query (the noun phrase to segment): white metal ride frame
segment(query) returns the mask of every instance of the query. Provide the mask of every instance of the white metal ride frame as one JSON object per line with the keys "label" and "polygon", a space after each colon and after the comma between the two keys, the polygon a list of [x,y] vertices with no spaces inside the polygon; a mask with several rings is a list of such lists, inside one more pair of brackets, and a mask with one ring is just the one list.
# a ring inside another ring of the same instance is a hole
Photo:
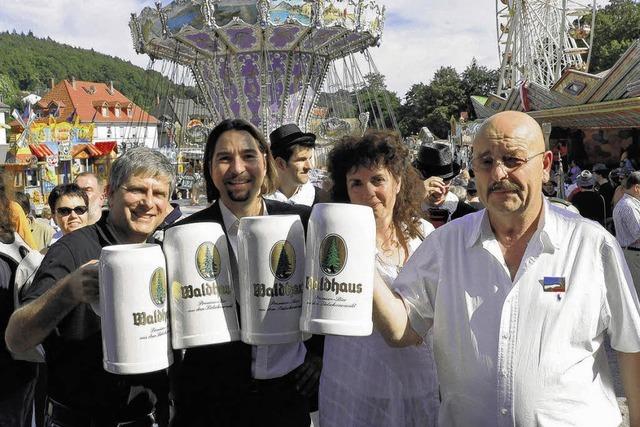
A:
{"label": "white metal ride frame", "polygon": [[[550,87],[558,80],[565,68],[572,68],[584,71],[588,70],[593,39],[596,7],[596,1],[550,0],[496,0],[496,21],[499,57],[501,62],[498,95],[505,97],[524,80]],[[589,23],[584,21],[590,13]]]}

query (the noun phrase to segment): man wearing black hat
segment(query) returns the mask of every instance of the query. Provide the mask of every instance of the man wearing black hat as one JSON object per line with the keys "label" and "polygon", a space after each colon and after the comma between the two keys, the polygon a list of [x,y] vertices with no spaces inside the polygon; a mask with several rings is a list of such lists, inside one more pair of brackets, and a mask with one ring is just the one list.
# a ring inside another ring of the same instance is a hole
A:
{"label": "man wearing black hat", "polygon": [[451,220],[459,218],[469,213],[476,212],[475,208],[460,200],[453,194],[448,191],[450,182],[461,170],[460,164],[454,160],[451,150],[448,145],[437,143],[426,143],[421,146],[413,165],[423,177],[426,193],[422,206],[426,219],[437,227]]}
{"label": "man wearing black hat", "polygon": [[312,160],[316,137],[313,133],[303,133],[296,124],[286,124],[273,131],[270,135],[271,150],[276,164],[278,176],[278,189],[266,198],[292,204],[300,204],[310,206],[327,199],[326,194],[319,188],[314,186],[309,180],[309,173],[312,168]]}

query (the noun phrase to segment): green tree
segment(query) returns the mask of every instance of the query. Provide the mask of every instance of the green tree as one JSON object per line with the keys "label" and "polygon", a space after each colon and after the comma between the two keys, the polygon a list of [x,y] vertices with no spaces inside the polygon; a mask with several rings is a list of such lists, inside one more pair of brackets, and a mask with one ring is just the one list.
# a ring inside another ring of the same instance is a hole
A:
{"label": "green tree", "polygon": [[[596,74],[611,68],[620,57],[636,39],[640,39],[640,2],[632,0],[611,0],[604,8],[600,7],[596,14],[595,31],[591,62],[589,72]],[[583,23],[591,23],[591,17],[587,16],[583,19]]]}
{"label": "green tree", "polygon": [[213,278],[215,275],[216,267],[214,258],[210,247],[208,245],[206,248],[204,263],[204,275],[209,278]]}
{"label": "green tree", "polygon": [[460,76],[453,67],[441,67],[435,74],[429,85],[419,84],[413,86],[406,97],[406,103],[400,110],[401,122],[400,127],[403,134],[414,134],[419,132],[420,128],[426,126],[437,136],[442,139],[447,138],[449,131],[449,121],[451,116],[458,116],[460,111],[466,110],[467,100]]}
{"label": "green tree", "polygon": [[405,96],[405,103],[399,107],[399,127],[403,135],[409,135],[418,133],[421,128],[427,125],[427,116],[432,109],[435,102],[430,85],[422,83],[417,83],[412,86]]}
{"label": "green tree", "polygon": [[333,274],[337,273],[340,269],[341,265],[340,259],[339,252],[335,238],[331,238],[331,242],[325,258],[324,263],[323,269],[327,272]]}
{"label": "green tree", "polygon": [[475,112],[471,100],[472,96],[477,95],[486,96],[497,91],[497,86],[499,78],[499,72],[495,69],[492,70],[487,67],[478,65],[476,58],[473,58],[471,64],[462,72],[462,86],[466,99],[466,111],[468,111],[472,120],[476,118]]}
{"label": "green tree", "polygon": [[20,103],[20,95],[19,91],[14,82],[10,77],[4,74],[0,74],[0,101],[5,103],[9,105],[16,106]]}
{"label": "green tree", "polygon": [[285,249],[284,244],[281,251],[279,255],[278,264],[276,270],[276,274],[275,274],[278,279],[284,279],[290,276],[291,267],[291,263]]}
{"label": "green tree", "polygon": [[371,73],[364,76],[366,84],[364,88],[353,94],[356,99],[356,104],[359,101],[364,111],[369,113],[370,120],[369,125],[371,127],[393,129],[394,125],[393,117],[397,117],[400,105],[400,100],[395,92],[389,91],[386,85],[384,74],[376,73]]}
{"label": "green tree", "polygon": [[158,270],[155,275],[155,288],[157,300],[158,303],[164,303],[165,299],[165,290],[162,270]]}

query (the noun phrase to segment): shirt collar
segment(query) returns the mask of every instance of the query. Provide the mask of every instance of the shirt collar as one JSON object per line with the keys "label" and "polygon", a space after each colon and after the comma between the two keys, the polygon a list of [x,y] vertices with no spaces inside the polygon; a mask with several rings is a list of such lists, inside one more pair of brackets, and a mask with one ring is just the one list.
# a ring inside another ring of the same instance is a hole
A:
{"label": "shirt collar", "polygon": [[[543,201],[542,214],[539,222],[537,231],[532,236],[531,241],[538,238],[542,244],[542,248],[543,252],[553,253],[555,250],[560,248],[560,242],[562,234],[560,232],[558,215],[551,206],[544,196]],[[487,208],[473,215],[473,220],[471,232],[467,234],[466,247],[470,248],[475,245],[484,243],[485,241],[496,238],[491,228]]]}
{"label": "shirt collar", "polygon": [[294,194],[290,197],[288,197],[278,189],[272,194],[272,198],[278,201],[290,204],[301,204],[309,206],[312,206],[315,198],[315,189],[312,183],[309,181],[306,183],[298,186]]}
{"label": "shirt collar", "polygon": [[119,239],[112,222],[109,216],[109,211],[104,211],[99,221],[95,224],[98,232],[104,240],[108,245],[112,245],[125,244],[121,239]]}
{"label": "shirt collar", "polygon": [[635,204],[640,205],[640,200],[637,198],[625,192],[624,192],[622,197],[621,200],[625,200],[628,202]]}
{"label": "shirt collar", "polygon": [[[232,211],[228,209],[222,200],[219,200],[219,203],[224,225],[225,229],[228,233],[232,227],[235,227],[235,231],[237,232],[237,228],[239,224],[239,220]],[[267,208],[266,204],[264,199],[262,197],[262,215],[268,215]]]}

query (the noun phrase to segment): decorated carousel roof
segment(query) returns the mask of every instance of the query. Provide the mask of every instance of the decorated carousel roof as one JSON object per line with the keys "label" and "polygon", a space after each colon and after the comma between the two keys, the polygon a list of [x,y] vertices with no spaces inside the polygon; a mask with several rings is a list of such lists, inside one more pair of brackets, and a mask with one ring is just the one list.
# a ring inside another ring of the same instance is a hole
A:
{"label": "decorated carousel roof", "polygon": [[483,103],[480,97],[472,98],[473,105],[479,118],[486,118],[500,111],[513,110],[526,111],[538,121],[550,123],[554,126],[577,128],[623,128],[640,126],[640,39],[635,41],[610,70],[596,75],[570,69],[550,88],[534,83],[526,83],[523,87],[510,91],[508,99],[491,94]]}
{"label": "decorated carousel roof", "polygon": [[230,53],[252,52],[265,49],[288,51],[294,49],[298,51],[324,54],[332,58],[344,57],[347,53],[358,51],[377,44],[383,30],[384,10],[371,0],[288,0],[271,2],[266,0],[176,0],[163,7],[143,9],[139,16],[132,15],[130,25],[136,49],[140,53],[146,53],[153,57],[172,59],[184,64],[193,64],[200,56],[213,57]]}
{"label": "decorated carousel roof", "polygon": [[138,53],[145,53],[155,59],[163,59],[189,67],[202,94],[207,107],[216,121],[224,118],[237,117],[244,118],[261,127],[265,133],[283,123],[296,122],[304,127],[331,61],[378,44],[383,30],[385,10],[373,0],[176,0],[163,7],[159,2],[155,9],[147,7],[137,16],[133,13],[130,23],[134,45]]}

